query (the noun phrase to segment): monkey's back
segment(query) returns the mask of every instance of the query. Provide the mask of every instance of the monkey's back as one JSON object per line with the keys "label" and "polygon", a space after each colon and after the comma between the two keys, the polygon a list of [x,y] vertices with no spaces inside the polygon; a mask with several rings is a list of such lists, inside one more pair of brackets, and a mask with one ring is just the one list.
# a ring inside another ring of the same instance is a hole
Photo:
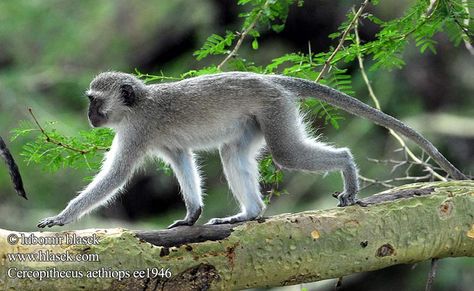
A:
{"label": "monkey's back", "polygon": [[216,144],[221,144],[223,140],[232,139],[242,129],[242,125],[256,122],[255,116],[259,114],[275,100],[281,96],[280,92],[271,89],[264,76],[256,74],[237,72],[226,73],[196,77],[176,82],[159,84],[151,86],[152,93],[151,98],[152,104],[148,105],[149,110],[155,115],[149,119],[156,120],[156,133],[162,139],[167,136],[171,137],[167,141],[177,140],[182,147],[189,146],[196,148],[212,148]]}

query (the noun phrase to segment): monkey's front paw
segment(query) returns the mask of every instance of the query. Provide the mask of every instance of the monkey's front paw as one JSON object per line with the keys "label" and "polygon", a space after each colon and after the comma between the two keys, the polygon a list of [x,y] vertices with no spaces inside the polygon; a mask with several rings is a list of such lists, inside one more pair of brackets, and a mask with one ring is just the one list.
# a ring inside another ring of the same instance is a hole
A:
{"label": "monkey's front paw", "polygon": [[63,217],[59,216],[53,216],[55,217],[50,217],[42,219],[38,224],[37,227],[42,228],[47,227],[45,226],[51,227],[56,225],[61,226],[62,226],[67,223]]}
{"label": "monkey's front paw", "polygon": [[200,216],[202,211],[202,207],[199,207],[192,210],[188,210],[188,212],[186,216],[183,220],[177,220],[166,228],[170,229],[179,226],[185,225],[190,226],[194,225],[197,220],[198,220]]}

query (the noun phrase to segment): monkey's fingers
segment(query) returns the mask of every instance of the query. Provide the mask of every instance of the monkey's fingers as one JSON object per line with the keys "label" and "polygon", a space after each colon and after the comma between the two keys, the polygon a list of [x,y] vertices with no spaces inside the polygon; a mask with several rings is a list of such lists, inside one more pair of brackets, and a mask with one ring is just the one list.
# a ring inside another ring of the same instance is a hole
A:
{"label": "monkey's fingers", "polygon": [[45,220],[41,220],[43,221],[40,221],[37,225],[38,228],[42,228],[46,227],[49,223],[49,222]]}
{"label": "monkey's fingers", "polygon": [[178,220],[173,223],[166,228],[169,229],[179,226],[184,226],[182,225],[190,226],[194,225],[194,221],[193,223],[192,221],[185,219],[181,220]]}
{"label": "monkey's fingers", "polygon": [[65,225],[56,217],[50,217],[43,219],[38,223],[37,227],[42,228],[47,227],[45,226],[51,227],[55,225],[61,226]]}

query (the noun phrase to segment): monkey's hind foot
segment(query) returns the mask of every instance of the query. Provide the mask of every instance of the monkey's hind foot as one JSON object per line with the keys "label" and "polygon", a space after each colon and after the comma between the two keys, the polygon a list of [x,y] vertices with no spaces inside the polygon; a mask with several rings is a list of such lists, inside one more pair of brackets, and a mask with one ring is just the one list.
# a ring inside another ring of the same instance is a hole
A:
{"label": "monkey's hind foot", "polygon": [[47,227],[45,226],[51,227],[56,225],[61,226],[62,226],[66,223],[63,218],[58,216],[53,216],[55,217],[50,217],[42,219],[38,224],[37,227],[42,228]]}
{"label": "monkey's hind foot", "polygon": [[356,204],[362,207],[366,207],[367,205],[366,203],[358,199],[357,199],[355,194],[352,194],[352,195],[345,192],[339,193],[337,192],[332,195],[339,200],[338,204],[336,205],[339,207],[344,207],[354,205]]}
{"label": "monkey's hind foot", "polygon": [[185,218],[181,220],[177,220],[167,227],[169,229],[179,226],[181,226],[185,225],[190,226],[194,225],[197,220],[198,220],[200,216],[202,211],[202,207],[199,207],[199,208],[191,213],[188,213]]}
{"label": "monkey's hind foot", "polygon": [[250,217],[246,214],[241,213],[236,215],[222,218],[215,218],[211,219],[206,223],[207,225],[226,224],[231,224],[248,221],[253,220],[258,218],[258,216],[252,217],[251,215]]}

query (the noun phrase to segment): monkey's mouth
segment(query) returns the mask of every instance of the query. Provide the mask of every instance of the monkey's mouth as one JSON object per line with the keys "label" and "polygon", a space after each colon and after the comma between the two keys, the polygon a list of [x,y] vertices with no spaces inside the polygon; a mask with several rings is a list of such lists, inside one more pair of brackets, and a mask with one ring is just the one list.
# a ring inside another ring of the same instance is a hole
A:
{"label": "monkey's mouth", "polygon": [[88,115],[89,120],[92,127],[100,127],[104,125],[106,123],[107,119],[107,115],[99,112],[96,112],[96,113]]}

